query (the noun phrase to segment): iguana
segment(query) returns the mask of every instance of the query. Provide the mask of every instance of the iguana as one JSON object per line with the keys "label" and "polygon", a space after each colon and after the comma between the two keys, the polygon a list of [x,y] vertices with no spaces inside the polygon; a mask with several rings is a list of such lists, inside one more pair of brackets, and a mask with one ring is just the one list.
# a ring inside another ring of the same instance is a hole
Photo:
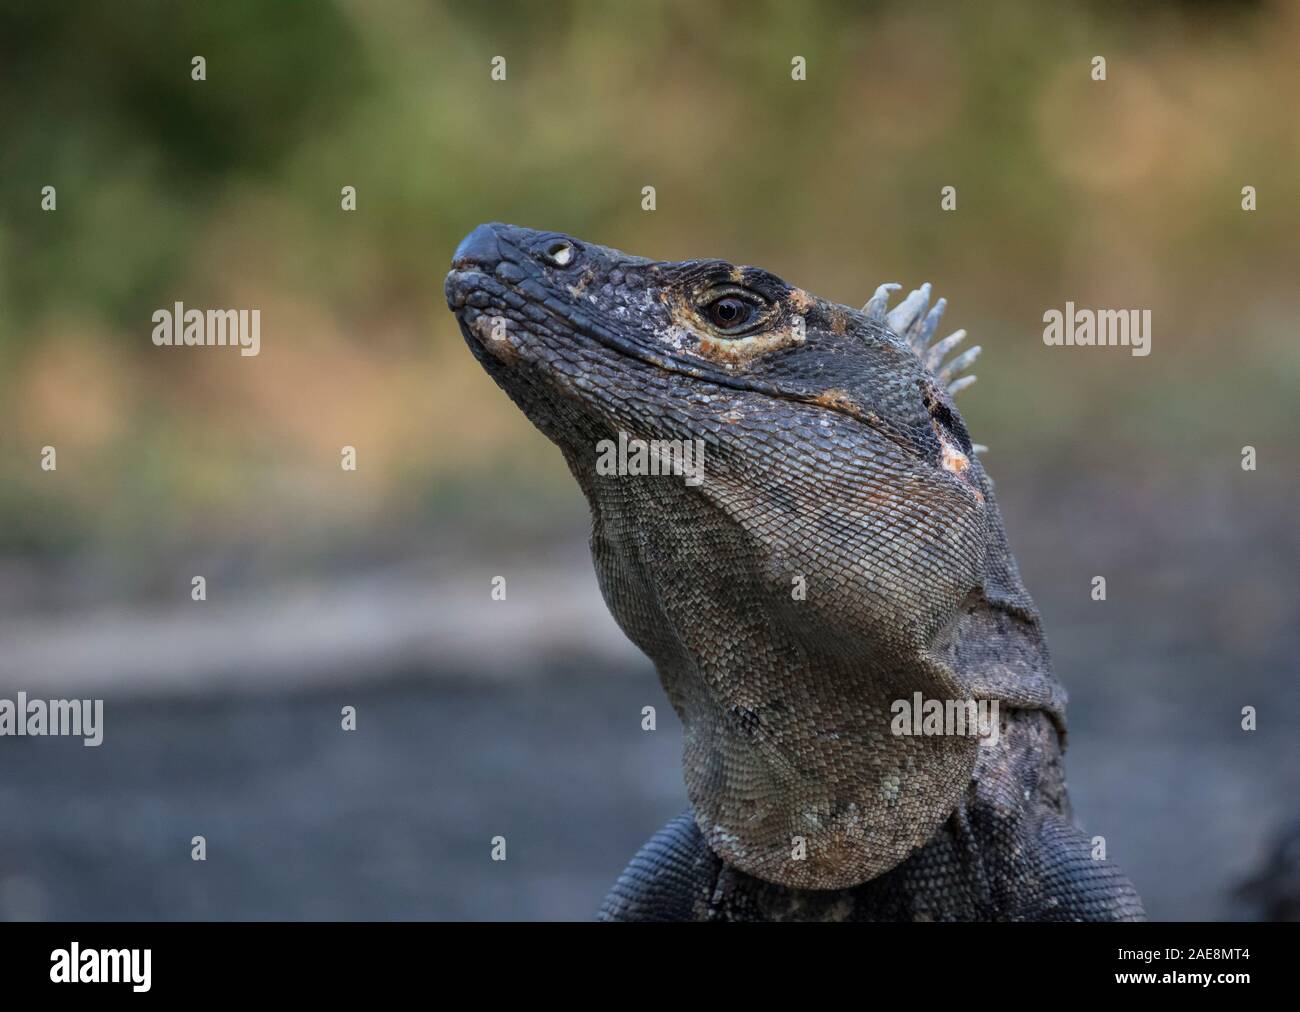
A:
{"label": "iguana", "polygon": [[[889,311],[891,284],[881,285],[861,311],[826,301],[761,269],[711,259],[660,263],[558,234],[494,223],[476,227],[456,249],[444,289],[471,351],[538,429],[558,445],[591,507],[591,552],[604,599],[622,630],[651,658],[683,727],[683,767],[691,811],[667,824],[634,858],[599,911],[601,919],[1133,920],[1144,915],[1130,881],[1072,823],[1062,764],[1065,694],[1053,675],[1038,616],[1008,548],[993,490],[951,397],[975,349],[943,364],[964,333],[931,343],[945,304],[924,285]],[[914,702],[931,718],[937,703],[948,719],[975,702],[987,708],[979,734],[937,722],[922,728],[904,715]],[[646,474],[645,460],[672,447],[699,448],[697,469],[683,476],[678,457]],[[621,450],[618,469],[600,465],[613,444],[640,448],[640,468]]]}

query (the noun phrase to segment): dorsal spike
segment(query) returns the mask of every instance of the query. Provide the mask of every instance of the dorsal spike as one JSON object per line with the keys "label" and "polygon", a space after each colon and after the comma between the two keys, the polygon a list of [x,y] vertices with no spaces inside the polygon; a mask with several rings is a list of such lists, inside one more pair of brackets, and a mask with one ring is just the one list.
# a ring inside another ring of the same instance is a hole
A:
{"label": "dorsal spike", "polygon": [[936,302],[934,306],[925,317],[923,322],[917,334],[917,338],[914,346],[918,352],[923,352],[933,337],[947,304],[946,299],[941,297]]}
{"label": "dorsal spike", "polygon": [[955,395],[975,382],[976,377],[961,375],[978,357],[982,349],[978,346],[968,349],[946,364],[944,360],[966,339],[967,331],[960,329],[931,345],[947,306],[947,299],[937,298],[931,307],[932,286],[928,281],[912,291],[893,309],[888,309],[891,292],[901,289],[900,284],[890,282],[879,285],[862,309],[869,320],[887,327],[904,340],[923,365],[950,395]]}
{"label": "dorsal spike", "polygon": [[983,348],[977,345],[967,350],[945,365],[938,371],[937,376],[941,384],[946,384],[961,373],[975,361]]}
{"label": "dorsal spike", "polygon": [[890,293],[903,287],[898,283],[885,283],[878,286],[873,295],[863,307],[863,312],[876,322],[885,323]]}
{"label": "dorsal spike", "polygon": [[925,368],[935,371],[942,363],[950,351],[960,344],[967,337],[967,332],[963,329],[959,329],[930,348],[924,357]]}
{"label": "dorsal spike", "polygon": [[918,289],[913,290],[898,306],[887,314],[886,319],[889,326],[897,335],[905,337],[917,319],[922,317],[930,301],[931,286],[927,281]]}

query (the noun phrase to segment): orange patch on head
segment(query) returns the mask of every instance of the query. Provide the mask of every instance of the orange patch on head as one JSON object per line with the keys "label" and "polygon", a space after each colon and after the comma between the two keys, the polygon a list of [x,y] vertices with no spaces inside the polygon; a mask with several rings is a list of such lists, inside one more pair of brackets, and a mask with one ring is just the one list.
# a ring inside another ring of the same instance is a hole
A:
{"label": "orange patch on head", "polygon": [[875,424],[876,419],[873,413],[865,411],[848,391],[840,388],[830,388],[825,390],[812,399],[812,403],[870,424]]}
{"label": "orange patch on head", "polygon": [[944,469],[960,479],[972,490],[979,501],[983,502],[984,498],[973,473],[970,472],[970,460],[962,450],[948,438],[947,434],[935,423],[934,428],[940,444],[939,464]]}
{"label": "orange patch on head", "polygon": [[969,459],[959,448],[946,441],[941,441],[941,467],[961,476],[969,467]]}
{"label": "orange patch on head", "polygon": [[813,398],[813,403],[823,407],[853,414],[860,414],[860,408],[847,391],[840,388],[829,388]]}
{"label": "orange patch on head", "polygon": [[708,334],[698,335],[699,343],[695,350],[700,356],[724,364],[733,364],[747,362],[757,357],[802,342],[791,330],[773,332],[763,332],[739,338],[721,338]]}

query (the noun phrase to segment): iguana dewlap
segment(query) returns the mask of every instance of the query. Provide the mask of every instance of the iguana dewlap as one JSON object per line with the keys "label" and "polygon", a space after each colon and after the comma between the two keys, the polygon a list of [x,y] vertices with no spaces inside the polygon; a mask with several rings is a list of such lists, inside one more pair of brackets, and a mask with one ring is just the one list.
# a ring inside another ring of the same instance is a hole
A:
{"label": "iguana dewlap", "polygon": [[[973,351],[942,364],[963,334],[931,343],[945,302],[930,307],[928,284],[887,313],[888,284],[861,311],[825,301],[762,270],[715,260],[656,262],[553,233],[492,223],[473,230],[456,250],[445,291],[473,354],[536,426],[560,447],[592,510],[591,550],[603,596],[620,627],[652,659],[684,729],[683,769],[692,812],[671,822],[643,848],[613,888],[601,913],[608,919],[1137,919],[1144,913],[1131,884],[1072,823],[1061,760],[1065,695],[1053,676],[1038,617],[1009,552],[994,494],[952,398]],[[982,731],[917,733],[921,723],[897,718],[915,700],[953,711],[998,703],[997,721]],[[698,449],[693,470],[609,465],[612,446]]]}

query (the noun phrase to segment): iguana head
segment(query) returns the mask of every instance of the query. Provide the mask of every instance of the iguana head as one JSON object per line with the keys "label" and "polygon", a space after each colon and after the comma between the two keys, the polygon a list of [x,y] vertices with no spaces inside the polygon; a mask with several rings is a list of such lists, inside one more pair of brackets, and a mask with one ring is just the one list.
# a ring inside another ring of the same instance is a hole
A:
{"label": "iguana head", "polygon": [[897,864],[950,814],[969,782],[978,746],[973,736],[894,734],[896,700],[989,698],[1059,709],[1033,610],[1005,544],[993,494],[950,393],[953,369],[939,365],[961,334],[929,347],[944,301],[928,312],[928,285],[886,314],[887,285],[861,311],[828,302],[761,269],[714,260],[656,262],[554,233],[491,223],[474,229],[456,250],[445,290],[472,352],[537,427],[559,446],[592,507],[592,552],[605,600],[625,632],[654,660],[684,727],[684,769],[689,794],[706,839],[727,862],[763,878],[793,887],[836,888],[860,883]]}

